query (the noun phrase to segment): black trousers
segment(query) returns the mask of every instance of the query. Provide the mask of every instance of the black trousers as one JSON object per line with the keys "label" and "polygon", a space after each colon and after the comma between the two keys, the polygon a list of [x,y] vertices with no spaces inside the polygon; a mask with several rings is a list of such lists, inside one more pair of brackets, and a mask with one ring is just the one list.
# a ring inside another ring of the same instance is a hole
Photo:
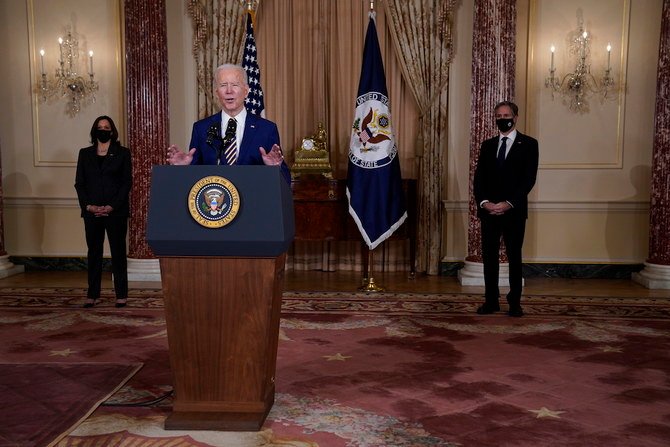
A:
{"label": "black trousers", "polygon": [[84,217],[86,241],[88,248],[88,298],[99,298],[101,289],[103,250],[105,232],[108,238],[112,260],[113,279],[116,298],[127,298],[128,292],[127,259],[126,241],[128,221],[127,217],[106,216],[108,217]]}
{"label": "black trousers", "polygon": [[522,249],[525,231],[526,219],[512,212],[498,216],[485,216],[481,218],[482,255],[483,259],[485,286],[485,301],[493,305],[498,303],[500,293],[498,285],[499,277],[499,255],[501,236],[505,244],[505,251],[509,264],[509,278],[510,290],[507,296],[507,300],[510,305],[519,305],[522,292]]}

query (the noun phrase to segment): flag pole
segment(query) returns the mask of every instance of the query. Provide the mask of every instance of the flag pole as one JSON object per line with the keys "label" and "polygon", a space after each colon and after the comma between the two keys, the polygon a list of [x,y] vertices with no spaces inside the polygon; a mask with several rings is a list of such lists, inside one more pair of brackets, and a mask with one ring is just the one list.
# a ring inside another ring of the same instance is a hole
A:
{"label": "flag pole", "polygon": [[251,22],[253,27],[256,28],[256,9],[258,6],[258,0],[240,0],[240,2],[246,6],[246,12],[251,15]]}
{"label": "flag pole", "polygon": [[250,14],[252,19],[252,23],[255,29],[255,1],[253,0],[241,0],[246,2],[246,12]]}
{"label": "flag pole", "polygon": [[349,212],[356,223],[364,242],[369,246],[367,268],[364,274],[363,285],[357,290],[368,292],[379,292],[385,289],[375,284],[372,273],[373,267],[373,250],[393,233],[407,219],[407,210],[404,201],[397,146],[393,134],[386,82],[375,22],[374,1],[370,1],[370,11],[364,46],[361,73],[355,104],[355,109],[351,136],[347,175],[347,187],[346,191],[349,203]]}
{"label": "flag pole", "polygon": [[371,248],[368,252],[368,268],[366,274],[366,276],[363,280],[363,285],[357,290],[364,292],[384,292],[385,288],[376,284],[373,277],[372,273],[373,269],[373,251]]}

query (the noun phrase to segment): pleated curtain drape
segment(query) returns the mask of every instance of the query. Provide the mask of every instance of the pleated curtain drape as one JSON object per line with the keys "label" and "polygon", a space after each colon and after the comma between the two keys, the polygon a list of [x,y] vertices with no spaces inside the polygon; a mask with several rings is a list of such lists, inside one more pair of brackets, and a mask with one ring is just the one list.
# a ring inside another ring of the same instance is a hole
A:
{"label": "pleated curtain drape", "polygon": [[411,90],[419,108],[420,132],[417,145],[418,159],[418,189],[419,210],[417,252],[417,271],[438,275],[441,250],[442,218],[441,199],[442,184],[447,148],[447,113],[449,66],[453,56],[451,34],[455,0],[442,1],[436,0],[386,0],[384,4],[388,13],[390,30],[396,45],[397,55],[407,84]]}
{"label": "pleated curtain drape", "polygon": [[198,115],[200,119],[219,111],[220,107],[214,94],[213,83],[213,73],[215,68],[224,63],[234,63],[239,61],[242,55],[246,28],[245,9],[239,0],[187,0],[188,13],[193,24],[193,43],[192,50],[197,66],[198,98]]}
{"label": "pleated curtain drape", "polygon": [[[304,137],[314,134],[319,123],[323,123],[327,133],[333,177],[346,179],[349,146],[355,101],[361,69],[363,45],[368,21],[369,1],[293,0],[288,1],[261,1],[257,7],[255,33],[266,105],[266,117],[278,124],[284,153],[290,165],[295,151]],[[390,100],[391,111],[403,178],[416,178],[419,173],[420,218],[418,252],[420,271],[436,274],[439,270],[441,227],[440,193],[446,137],[447,66],[451,58],[450,31],[454,1],[412,0],[410,9],[400,1],[376,2],[376,20]],[[187,0],[194,29],[194,56],[197,62],[201,117],[220,109],[212,93],[211,71],[221,62],[240,62],[244,33],[244,6],[237,0]],[[360,245],[356,242],[295,242],[287,267],[296,269],[357,270],[361,268]],[[409,270],[409,251],[407,241],[388,241],[375,251],[375,269],[389,271]],[[421,115],[424,144],[421,158],[417,158],[416,149]]]}

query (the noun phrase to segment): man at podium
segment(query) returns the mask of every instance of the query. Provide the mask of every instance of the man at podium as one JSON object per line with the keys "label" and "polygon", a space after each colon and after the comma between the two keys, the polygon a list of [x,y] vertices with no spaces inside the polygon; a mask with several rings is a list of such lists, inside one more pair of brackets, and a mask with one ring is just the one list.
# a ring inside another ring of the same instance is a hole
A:
{"label": "man at podium", "polygon": [[185,153],[175,145],[168,147],[167,162],[172,165],[258,165],[279,166],[286,181],[290,184],[290,171],[284,160],[280,145],[279,133],[275,123],[248,112],[245,107],[245,100],[249,92],[248,78],[244,68],[239,65],[225,64],[217,67],[214,74],[215,92],[223,109],[219,112],[194,123],[189,151]]}
{"label": "man at podium", "polygon": [[[295,235],[294,211],[290,185],[290,174],[279,145],[279,134],[276,124],[245,110],[245,99],[251,90],[243,67],[223,64],[215,72],[215,91],[221,105],[221,112],[193,124],[190,150],[183,152],[173,145],[168,148],[167,160],[170,165],[200,165],[185,169],[162,165],[152,167],[151,189],[146,236],[150,248],[159,257],[164,296],[166,325],[174,390],[172,412],[165,420],[166,430],[211,430],[260,431],[275,400],[276,364],[286,254]],[[220,187],[226,199],[216,200],[213,191]],[[189,199],[175,207],[175,196]],[[216,165],[258,165],[226,168]],[[210,287],[210,278],[217,278],[217,287]],[[217,213],[225,205],[226,213]]]}

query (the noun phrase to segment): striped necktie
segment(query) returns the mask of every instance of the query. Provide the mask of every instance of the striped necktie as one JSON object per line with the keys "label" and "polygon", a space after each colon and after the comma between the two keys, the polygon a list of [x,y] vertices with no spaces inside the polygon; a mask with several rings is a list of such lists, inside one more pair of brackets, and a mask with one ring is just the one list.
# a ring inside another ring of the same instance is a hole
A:
{"label": "striped necktie", "polygon": [[230,165],[234,165],[236,163],[238,155],[237,151],[236,134],[237,123],[234,118],[230,118],[228,122],[225,134],[224,141],[224,152],[225,160],[226,164]]}

